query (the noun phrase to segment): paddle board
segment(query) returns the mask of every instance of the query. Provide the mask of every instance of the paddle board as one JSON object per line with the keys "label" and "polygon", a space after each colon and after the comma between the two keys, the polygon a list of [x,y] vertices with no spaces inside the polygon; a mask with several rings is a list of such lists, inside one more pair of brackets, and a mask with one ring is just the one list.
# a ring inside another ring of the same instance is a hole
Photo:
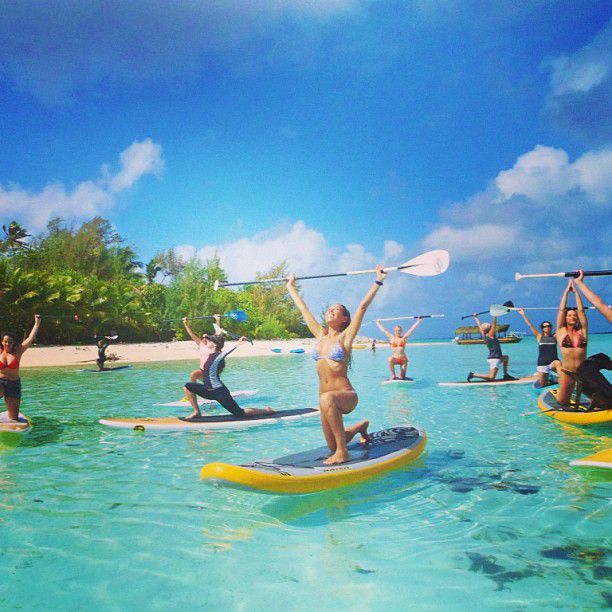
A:
{"label": "paddle board", "polygon": [[497,379],[492,381],[484,380],[461,381],[451,382],[438,382],[438,386],[455,386],[459,387],[468,386],[503,385],[519,385],[532,383],[535,379],[533,375],[528,377],[522,377],[515,380],[509,380]]}
{"label": "paddle board", "polygon": [[119,366],[105,369],[101,370],[95,369],[82,369],[76,371],[83,372],[100,374],[109,372],[130,369],[134,367],[131,365],[122,365],[124,366]]}
{"label": "paddle board", "polygon": [[348,447],[350,458],[348,462],[337,465],[326,465],[322,462],[331,454],[327,446],[271,460],[239,465],[226,464],[217,462],[208,464],[203,467],[200,474],[202,479],[236,488],[245,488],[262,492],[292,494],[306,494],[349,485],[361,482],[383,473],[398,469],[416,458],[424,451],[426,444],[426,433],[413,427],[395,427],[371,433],[371,443],[366,445],[356,442],[350,443]]}
{"label": "paddle board", "polygon": [[[176,407],[189,407],[190,405],[189,401],[185,398],[178,401],[163,403],[158,403],[154,404],[155,406]],[[231,397],[245,397],[255,395],[260,391],[257,389],[252,390],[240,390],[231,392]],[[206,399],[201,398],[197,397],[199,405],[210,404],[217,404],[216,400]]]}
{"label": "paddle board", "polygon": [[271,348],[270,350],[275,353],[280,353],[282,352],[282,348]]}
{"label": "paddle board", "polygon": [[303,354],[305,351],[305,349],[301,348],[297,348],[289,350],[289,353],[296,354]]}
{"label": "paddle board", "polygon": [[601,469],[612,470],[612,448],[603,450],[592,455],[575,460],[570,461],[570,466],[580,467],[597,468]]}
{"label": "paddle board", "polygon": [[411,378],[407,377],[403,379],[395,378],[397,379],[388,379],[381,381],[381,384],[385,385],[390,384],[410,384],[415,382],[415,380]]}
{"label": "paddle board", "polygon": [[585,396],[577,407],[573,399],[569,407],[561,406],[556,400],[557,389],[543,391],[538,399],[538,406],[543,413],[560,421],[568,423],[582,425],[606,423],[612,421],[612,409],[606,410],[598,409],[590,410],[590,401]]}
{"label": "paddle board", "polygon": [[533,382],[532,387],[533,391],[540,393],[544,389],[552,387],[558,384],[558,380],[556,376],[552,375],[549,375],[548,380],[549,381],[545,386],[541,386],[538,378]]}
{"label": "paddle board", "polygon": [[0,413],[0,433],[3,437],[5,436],[22,435],[27,433],[32,429],[30,418],[19,412],[17,421],[11,421],[7,411]]}
{"label": "paddle board", "polygon": [[131,429],[139,431],[205,431],[223,429],[241,429],[261,425],[278,423],[291,421],[319,415],[318,409],[305,409],[282,410],[269,414],[263,414],[241,419],[237,418],[233,414],[213,415],[204,415],[196,420],[187,420],[181,417],[149,418],[120,418],[100,419],[100,424],[114,428]]}

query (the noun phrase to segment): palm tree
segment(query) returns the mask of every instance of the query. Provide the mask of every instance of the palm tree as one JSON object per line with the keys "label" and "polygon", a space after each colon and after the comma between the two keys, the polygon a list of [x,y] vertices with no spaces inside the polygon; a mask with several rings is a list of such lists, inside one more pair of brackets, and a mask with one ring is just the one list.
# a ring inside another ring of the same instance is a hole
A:
{"label": "palm tree", "polygon": [[23,242],[31,236],[22,225],[15,221],[12,221],[8,226],[4,225],[2,227],[5,237],[0,243],[0,251],[5,252],[9,251],[11,252],[15,252],[21,249],[29,249],[28,245]]}

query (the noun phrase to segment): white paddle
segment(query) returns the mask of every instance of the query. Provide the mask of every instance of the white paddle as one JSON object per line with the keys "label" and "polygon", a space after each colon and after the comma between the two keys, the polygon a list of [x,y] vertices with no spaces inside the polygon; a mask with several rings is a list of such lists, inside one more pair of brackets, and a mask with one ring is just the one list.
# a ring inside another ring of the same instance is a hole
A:
{"label": "white paddle", "polygon": [[[497,304],[493,304],[490,308],[489,312],[491,316],[495,317],[499,317],[507,314],[511,312],[521,310],[517,307],[510,307],[503,305]],[[558,307],[529,307],[525,308],[522,308],[522,310],[527,310],[531,311],[536,310],[551,310],[555,311],[558,310]],[[584,309],[596,309],[592,306],[584,307]]]}
{"label": "white paddle", "polygon": [[[547,273],[537,274],[527,274],[515,273],[515,281],[517,281],[526,278],[533,278],[556,277],[573,277],[575,278],[579,276],[579,272],[575,271],[570,272]],[[584,276],[607,276],[612,275],[612,270],[603,270],[599,271],[584,271]]]}
{"label": "white paddle", "polygon": [[[384,268],[385,272],[396,270],[409,274],[417,276],[435,276],[444,273],[448,268],[450,261],[450,257],[448,252],[444,250],[434,250],[422,254],[398,266]],[[219,287],[223,287],[281,282],[286,282],[288,277],[275,278],[251,281],[224,283],[216,280],[214,284],[214,290],[218,290]],[[374,268],[365,270],[358,270],[339,273],[296,277],[296,280],[303,280],[365,274],[377,272]]]}

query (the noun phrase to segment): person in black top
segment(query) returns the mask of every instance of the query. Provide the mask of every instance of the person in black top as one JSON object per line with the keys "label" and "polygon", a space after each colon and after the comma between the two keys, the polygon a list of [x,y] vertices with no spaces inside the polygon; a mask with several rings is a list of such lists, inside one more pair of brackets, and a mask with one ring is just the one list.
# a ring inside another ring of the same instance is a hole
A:
{"label": "person in black top", "polygon": [[558,358],[556,338],[552,332],[552,323],[549,321],[542,322],[540,326],[541,331],[537,330],[526,315],[524,309],[521,308],[517,309],[536,338],[539,346],[537,365],[539,387],[543,387],[554,384],[549,375],[551,371],[557,372],[561,364]]}
{"label": "person in black top", "polygon": [[107,369],[104,366],[106,359],[107,359],[105,353],[110,343],[108,337],[104,336],[99,339],[96,344],[98,351],[98,357],[96,361],[97,366],[100,371]]}
{"label": "person in black top", "polygon": [[192,414],[182,420],[196,420],[202,416],[196,399],[196,395],[206,399],[215,400],[236,418],[246,418],[257,415],[274,413],[274,411],[270,406],[263,409],[249,408],[244,409],[240,407],[231,395],[231,393],[219,377],[225,366],[225,358],[243,343],[247,338],[241,337],[234,348],[227,350],[223,350],[225,342],[224,335],[212,335],[204,334],[200,342],[211,348],[201,366],[201,373],[202,383],[191,380],[185,384],[184,389],[185,395],[193,409]]}
{"label": "person in black top", "polygon": [[485,343],[489,350],[488,360],[489,366],[489,374],[482,374],[471,372],[468,374],[467,381],[469,382],[474,378],[479,378],[486,381],[495,381],[500,365],[503,367],[503,380],[516,380],[516,378],[508,374],[509,357],[502,354],[500,342],[496,336],[497,332],[497,318],[493,317],[492,323],[481,323],[477,315],[476,313],[473,316],[478,326]]}

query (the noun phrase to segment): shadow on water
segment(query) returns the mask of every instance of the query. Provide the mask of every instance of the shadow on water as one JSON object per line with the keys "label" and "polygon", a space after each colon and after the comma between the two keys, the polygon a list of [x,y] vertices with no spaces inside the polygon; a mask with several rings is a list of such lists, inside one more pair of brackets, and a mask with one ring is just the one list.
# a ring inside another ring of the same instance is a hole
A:
{"label": "shadow on water", "polygon": [[43,416],[37,416],[32,422],[33,427],[31,431],[23,441],[21,445],[24,447],[37,447],[58,442],[62,433],[65,429],[64,425],[56,419],[50,419]]}
{"label": "shadow on water", "polygon": [[453,492],[466,494],[473,491],[494,490],[522,495],[531,495],[539,493],[541,487],[537,484],[521,482],[514,470],[500,464],[476,464],[465,460],[465,452],[461,449],[451,449],[445,452],[435,450],[404,468],[354,486],[313,494],[275,498],[261,507],[262,512],[285,524],[299,524],[303,526],[318,526],[345,520],[365,514],[384,513],[387,507],[406,497],[427,495],[427,490],[435,486],[441,486]]}

